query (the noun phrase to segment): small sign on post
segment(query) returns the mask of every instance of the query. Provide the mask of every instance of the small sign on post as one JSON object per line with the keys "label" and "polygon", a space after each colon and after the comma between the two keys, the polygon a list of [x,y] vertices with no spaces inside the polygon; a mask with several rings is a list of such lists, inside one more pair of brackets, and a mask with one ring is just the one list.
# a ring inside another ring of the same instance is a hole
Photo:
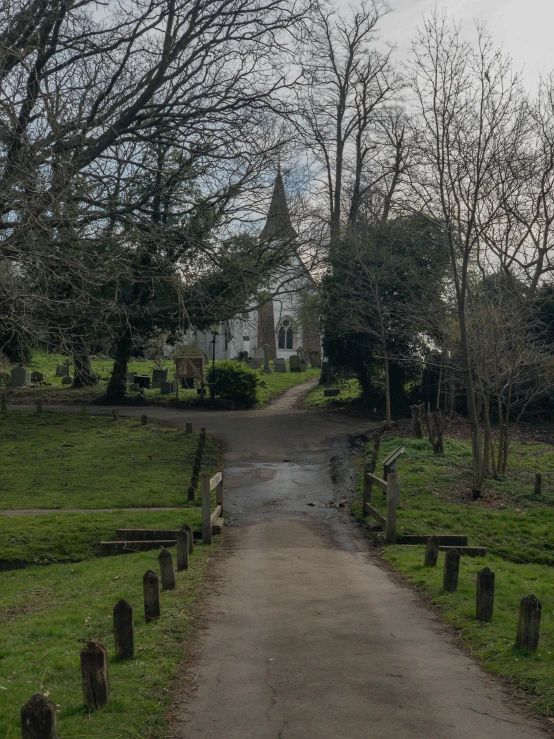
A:
{"label": "small sign on post", "polygon": [[58,739],[56,711],[55,705],[40,693],[35,693],[21,710],[21,721],[22,739]]}
{"label": "small sign on post", "polygon": [[109,701],[108,653],[105,647],[97,642],[89,641],[81,651],[80,655],[81,661],[82,685],[84,705],[90,709],[98,709],[107,705]]}

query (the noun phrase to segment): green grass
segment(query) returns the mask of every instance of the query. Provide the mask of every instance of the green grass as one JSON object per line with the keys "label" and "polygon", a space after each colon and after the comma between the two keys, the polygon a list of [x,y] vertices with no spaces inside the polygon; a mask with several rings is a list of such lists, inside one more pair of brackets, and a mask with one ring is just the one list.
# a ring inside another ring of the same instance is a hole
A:
{"label": "green grass", "polygon": [[[429,594],[444,620],[459,630],[466,645],[483,663],[488,671],[510,679],[523,695],[528,695],[538,711],[549,715],[554,707],[554,605],[552,591],[554,556],[554,495],[551,482],[554,478],[554,449],[548,444],[514,443],[508,479],[500,482],[488,480],[482,501],[472,502],[470,494],[470,445],[466,440],[446,438],[444,456],[435,456],[427,439],[391,437],[381,444],[377,474],[382,475],[382,459],[400,444],[407,448],[398,465],[398,475],[401,488],[402,505],[397,514],[397,534],[434,534],[446,533],[468,534],[469,544],[487,546],[487,557],[483,559],[462,558],[458,591],[453,594],[442,591],[443,556],[436,568],[423,568],[424,547],[386,546],[383,556],[412,582]],[[520,653],[514,646],[520,598],[533,593],[543,604],[540,644],[536,655]],[[475,593],[476,571],[487,565],[496,573],[495,613],[491,625],[475,622]],[[543,472],[545,494],[536,500],[533,493],[534,471]],[[373,493],[373,504],[384,512],[384,497],[379,490]],[[354,503],[354,512],[361,515],[361,500],[359,494]],[[372,447],[371,443],[366,450],[369,459]]]}
{"label": "green grass", "polygon": [[[52,402],[61,402],[81,404],[97,402],[105,392],[112,371],[113,359],[93,359],[91,363],[94,371],[100,379],[99,385],[91,388],[76,389],[62,385],[62,378],[55,376],[56,367],[64,363],[67,358],[62,355],[36,351],[33,356],[29,369],[43,372],[48,386],[7,389],[2,391],[8,398],[33,401],[39,399]],[[262,384],[257,391],[258,407],[262,407],[285,390],[311,378],[319,376],[320,370],[310,368],[304,373],[274,373],[266,375],[259,374]],[[175,394],[161,395],[159,388],[144,389],[141,398],[137,393],[137,400],[151,404],[166,406],[174,404],[176,400]],[[152,370],[158,367],[153,360],[140,361],[133,358],[128,365],[128,371],[152,376]],[[181,389],[179,391],[179,402],[186,403],[199,397],[196,389]],[[171,379],[174,374],[174,361],[167,360],[163,367],[168,369],[168,375]]]}
{"label": "green grass", "polygon": [[306,397],[303,402],[304,408],[336,408],[351,405],[360,399],[361,395],[361,388],[357,379],[354,378],[340,381],[339,386],[341,392],[338,396],[328,397],[324,397],[324,387],[319,385],[313,388]]}
{"label": "green grass", "polygon": [[[34,692],[46,693],[57,706],[59,733],[63,739],[92,739],[114,737],[121,739],[160,739],[166,735],[165,714],[170,704],[172,682],[184,657],[183,643],[190,631],[192,610],[205,576],[210,548],[198,546],[192,556],[189,571],[177,574],[177,589],[161,594],[162,617],[157,622],[145,623],[142,607],[142,576],[147,569],[158,570],[157,554],[153,552],[85,561],[77,564],[30,568],[22,571],[3,573],[0,603],[0,738],[11,739],[21,736],[19,711]],[[111,700],[106,708],[89,713],[82,704],[79,652],[86,640],[99,640],[109,649]],[[134,607],[135,635],[135,660],[118,661],[113,657],[112,608],[121,597],[127,599]]]}
{"label": "green grass", "polygon": [[273,371],[271,375],[261,375],[261,382],[264,384],[258,388],[258,402],[260,406],[265,405],[277,396],[289,388],[320,376],[320,369],[314,368],[308,368],[306,372],[298,373],[294,372],[278,373]]}

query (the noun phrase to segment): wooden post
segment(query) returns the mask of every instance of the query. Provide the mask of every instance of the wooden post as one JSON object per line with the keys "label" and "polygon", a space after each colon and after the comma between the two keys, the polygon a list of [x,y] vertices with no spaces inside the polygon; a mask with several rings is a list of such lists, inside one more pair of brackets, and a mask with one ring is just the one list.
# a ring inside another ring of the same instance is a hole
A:
{"label": "wooden post", "polygon": [[144,415],[141,415],[141,424],[143,425],[147,425],[148,423],[148,418],[146,414],[142,414]]}
{"label": "wooden post", "polygon": [[133,608],[126,600],[122,599],[116,605],[113,610],[114,624],[114,632],[115,652],[117,659],[132,659],[134,656],[134,631]]}
{"label": "wooden post", "polygon": [[221,480],[216,487],[216,506],[221,505],[221,515],[223,515],[223,510],[224,488],[224,470],[222,466],[219,470],[221,474]]}
{"label": "wooden post", "polygon": [[206,433],[206,431],[205,427],[201,427],[200,431],[200,435],[201,437],[205,437]]}
{"label": "wooden post", "polygon": [[80,415],[85,416],[87,413],[87,407],[86,405],[82,405],[80,411]]}
{"label": "wooden post", "polygon": [[424,565],[426,567],[435,567],[437,563],[439,551],[439,539],[435,536],[430,536],[427,542],[425,554]]}
{"label": "wooden post", "polygon": [[443,581],[443,589],[449,592],[454,592],[457,590],[460,561],[460,554],[454,549],[450,549],[445,554]]}
{"label": "wooden post", "polygon": [[1,410],[2,412],[6,412],[7,410],[7,406],[6,399],[3,395],[1,401]]}
{"label": "wooden post", "polygon": [[157,574],[153,570],[148,570],[143,577],[144,607],[145,618],[146,622],[156,619],[160,617],[160,597],[159,582]]}
{"label": "wooden post", "polygon": [[211,497],[210,492],[210,476],[206,471],[202,476],[202,541],[205,546],[211,544],[212,538],[212,529],[210,513]]}
{"label": "wooden post", "polygon": [[42,413],[42,402],[39,400],[37,400],[36,403],[36,409],[37,413]]}
{"label": "wooden post", "polygon": [[180,388],[179,383],[179,379],[175,373],[174,379],[176,396],[176,400],[179,400],[179,392]]}
{"label": "wooden post", "polygon": [[186,530],[182,529],[177,532],[177,570],[180,571],[187,570],[188,568],[189,551],[188,534]]}
{"label": "wooden post", "polygon": [[476,617],[478,621],[490,622],[492,619],[494,607],[495,573],[491,571],[487,566],[477,573],[476,606]]}
{"label": "wooden post", "polygon": [[102,644],[90,640],[81,651],[80,655],[81,661],[82,685],[84,705],[90,709],[96,709],[101,708],[107,705],[109,701],[108,653],[106,649]]}
{"label": "wooden post", "polygon": [[45,697],[39,693],[35,693],[27,703],[21,708],[21,721],[22,739],[58,739],[56,709],[54,704]]}
{"label": "wooden post", "polygon": [[370,466],[368,463],[364,463],[363,470],[363,483],[362,506],[362,513],[364,517],[368,515],[366,508],[366,503],[369,504],[371,503],[372,491],[372,482],[368,479],[367,475],[370,471]]}
{"label": "wooden post", "polygon": [[191,422],[187,422],[186,425],[186,434],[192,434],[193,430],[192,424]]}
{"label": "wooden post", "polygon": [[533,652],[537,650],[539,638],[542,604],[534,595],[530,595],[523,598],[520,603],[519,617],[516,638],[516,648],[531,651]]}
{"label": "wooden post", "polygon": [[160,566],[162,589],[165,590],[170,590],[175,589],[176,584],[172,556],[170,552],[166,549],[162,549],[158,557]]}
{"label": "wooden post", "polygon": [[396,543],[396,492],[397,478],[396,473],[389,472],[387,483],[387,514],[386,537],[386,543]]}
{"label": "wooden post", "polygon": [[117,422],[118,420],[119,422],[119,417],[118,410],[116,409],[112,409],[112,412],[113,420]]}
{"label": "wooden post", "polygon": [[197,463],[195,463],[193,467],[193,477],[198,477],[198,476],[200,472],[200,465]]}
{"label": "wooden post", "polygon": [[195,489],[193,485],[191,485],[188,487],[188,491],[187,495],[188,501],[194,501],[195,497]]}
{"label": "wooden post", "polygon": [[194,550],[193,535],[192,527],[188,524],[184,524],[181,528],[188,533],[188,540],[189,554],[192,554]]}
{"label": "wooden post", "polygon": [[534,493],[536,496],[540,496],[542,492],[542,474],[537,472],[536,474],[535,472],[535,480]]}

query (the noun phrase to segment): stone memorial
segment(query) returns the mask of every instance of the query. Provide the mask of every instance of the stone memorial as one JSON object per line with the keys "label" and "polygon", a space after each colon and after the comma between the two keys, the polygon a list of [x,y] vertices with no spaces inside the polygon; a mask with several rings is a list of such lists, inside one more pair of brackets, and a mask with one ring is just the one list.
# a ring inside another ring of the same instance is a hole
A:
{"label": "stone memorial", "polygon": [[151,379],[149,375],[134,375],[134,383],[137,384],[139,389],[143,388],[150,389],[151,385]]}
{"label": "stone memorial", "polygon": [[310,359],[311,367],[314,368],[321,368],[321,356],[319,352],[315,351],[311,351],[310,354]]}
{"label": "stone memorial", "polygon": [[161,380],[160,385],[161,395],[166,395],[171,394],[175,392],[175,384],[173,381]]}
{"label": "stone memorial", "polygon": [[307,370],[307,364],[303,359],[300,364],[301,370],[301,372],[306,372]]}
{"label": "stone memorial", "polygon": [[265,374],[271,374],[271,370],[269,364],[269,345],[265,343],[263,350],[263,364],[264,362],[262,373]]}
{"label": "stone memorial", "polygon": [[127,382],[130,383],[134,383],[135,372],[133,371],[134,372],[129,371],[128,373],[127,371]]}
{"label": "stone memorial", "polygon": [[301,359],[299,355],[291,355],[289,359],[290,365],[290,371],[293,372],[301,372]]}
{"label": "stone memorial", "polygon": [[168,369],[153,369],[152,376],[152,387],[161,387],[162,382],[168,380]]}
{"label": "stone memorial", "polygon": [[275,372],[280,372],[285,373],[286,371],[286,361],[283,359],[276,359],[275,362]]}
{"label": "stone memorial", "polygon": [[249,366],[251,370],[252,369],[256,370],[260,368],[260,364],[258,360],[254,359],[250,359],[248,365]]}
{"label": "stone memorial", "polygon": [[33,371],[31,374],[31,382],[35,382],[42,383],[44,380],[44,375],[42,372],[38,371]]}
{"label": "stone memorial", "polygon": [[69,375],[65,375],[67,376],[62,377],[62,385],[72,385],[73,383],[73,377]]}
{"label": "stone memorial", "polygon": [[56,368],[56,377],[63,377],[69,375],[70,371],[70,364],[69,360],[66,360],[63,365],[58,365]]}
{"label": "stone memorial", "polygon": [[30,374],[25,368],[21,366],[17,366],[12,369],[10,377],[10,386],[14,388],[17,387],[22,387],[26,385],[30,382]]}

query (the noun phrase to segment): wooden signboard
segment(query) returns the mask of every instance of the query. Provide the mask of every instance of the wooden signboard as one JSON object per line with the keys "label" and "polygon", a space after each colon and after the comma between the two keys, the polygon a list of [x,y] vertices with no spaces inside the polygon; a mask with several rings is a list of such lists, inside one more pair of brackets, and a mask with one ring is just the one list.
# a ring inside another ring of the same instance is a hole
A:
{"label": "wooden signboard", "polygon": [[207,356],[203,351],[195,347],[183,345],[176,347],[174,358],[176,369],[176,375],[178,379],[202,379],[204,372],[204,367],[207,361]]}

